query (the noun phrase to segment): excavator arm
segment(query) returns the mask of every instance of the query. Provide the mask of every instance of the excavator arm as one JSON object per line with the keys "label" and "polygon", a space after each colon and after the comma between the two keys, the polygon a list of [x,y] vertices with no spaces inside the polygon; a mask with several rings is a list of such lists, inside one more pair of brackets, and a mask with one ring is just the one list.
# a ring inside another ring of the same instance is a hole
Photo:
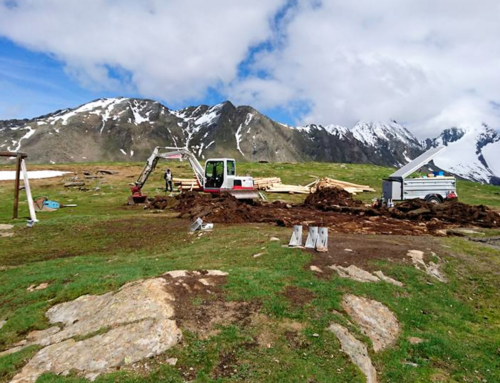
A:
{"label": "excavator arm", "polygon": [[166,147],[162,149],[171,150],[167,152],[160,152],[161,147],[156,147],[151,155],[148,159],[144,168],[143,169],[136,182],[137,185],[142,188],[149,176],[155,169],[160,158],[161,159],[187,159],[192,168],[199,185],[203,187],[205,176],[204,169],[196,158],[188,149],[173,147]]}

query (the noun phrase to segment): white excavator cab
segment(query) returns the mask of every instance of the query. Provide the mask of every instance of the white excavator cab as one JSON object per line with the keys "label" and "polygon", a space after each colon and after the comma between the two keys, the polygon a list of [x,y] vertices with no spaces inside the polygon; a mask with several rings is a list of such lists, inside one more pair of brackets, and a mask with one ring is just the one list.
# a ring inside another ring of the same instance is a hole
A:
{"label": "white excavator cab", "polygon": [[203,188],[205,192],[210,192],[217,193],[226,191],[232,193],[237,198],[244,199],[248,198],[249,199],[255,198],[254,186],[252,177],[242,177],[236,176],[236,162],[234,159],[224,158],[218,158],[214,159],[208,159],[205,164],[205,176]]}

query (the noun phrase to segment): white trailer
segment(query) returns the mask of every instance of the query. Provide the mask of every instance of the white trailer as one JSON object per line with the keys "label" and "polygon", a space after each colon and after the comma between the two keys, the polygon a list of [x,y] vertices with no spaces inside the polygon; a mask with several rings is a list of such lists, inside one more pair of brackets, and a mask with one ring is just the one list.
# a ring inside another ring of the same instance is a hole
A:
{"label": "white trailer", "polygon": [[456,187],[456,178],[451,176],[420,177],[418,178],[406,178],[428,163],[434,158],[444,151],[446,147],[442,146],[440,147],[431,149],[418,157],[394,173],[389,176],[389,178],[384,180],[382,190],[382,197],[385,202],[390,204],[394,201],[419,198],[431,203],[440,203],[447,199],[457,198]]}

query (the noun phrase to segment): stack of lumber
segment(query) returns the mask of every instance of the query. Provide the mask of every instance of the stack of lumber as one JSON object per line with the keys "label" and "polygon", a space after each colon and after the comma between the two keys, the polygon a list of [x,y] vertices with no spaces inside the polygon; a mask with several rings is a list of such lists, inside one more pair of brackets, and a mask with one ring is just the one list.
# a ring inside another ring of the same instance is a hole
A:
{"label": "stack of lumber", "polygon": [[279,177],[269,177],[265,178],[261,177],[255,177],[254,180],[254,185],[256,189],[260,190],[264,190],[267,192],[274,193],[309,194],[311,189],[307,186],[293,185],[284,185]]}
{"label": "stack of lumber", "polygon": [[[279,177],[258,177],[253,179],[256,190],[264,190],[270,193],[310,194],[315,192],[316,190],[331,187],[336,187],[345,190],[351,194],[355,194],[367,191],[372,192],[376,190],[368,186],[334,179],[326,177],[315,181],[305,186],[297,185],[284,185]],[[195,178],[173,178],[173,183],[179,187],[179,190],[186,191],[202,191]]]}
{"label": "stack of lumber", "polygon": [[264,191],[271,193],[279,193],[300,194],[309,194],[311,193],[311,189],[307,186],[296,185],[276,184],[272,184],[274,185],[269,187]]}
{"label": "stack of lumber", "polygon": [[351,194],[355,194],[365,192],[374,192],[376,190],[367,185],[363,185],[347,182],[326,177],[322,179],[315,182],[315,185],[312,186],[313,192],[314,192],[316,188],[320,190],[324,188],[332,187],[336,187],[345,190]]}
{"label": "stack of lumber", "polygon": [[173,178],[173,180],[172,180],[174,184],[175,185],[179,187],[179,190],[186,191],[201,191],[201,189],[198,184],[196,179],[192,178],[192,179],[177,178]]}
{"label": "stack of lumber", "polygon": [[282,185],[282,180],[278,177],[266,177],[268,178],[261,177],[258,177],[254,178],[254,185],[256,189],[261,190],[265,190],[269,187],[275,186]]}

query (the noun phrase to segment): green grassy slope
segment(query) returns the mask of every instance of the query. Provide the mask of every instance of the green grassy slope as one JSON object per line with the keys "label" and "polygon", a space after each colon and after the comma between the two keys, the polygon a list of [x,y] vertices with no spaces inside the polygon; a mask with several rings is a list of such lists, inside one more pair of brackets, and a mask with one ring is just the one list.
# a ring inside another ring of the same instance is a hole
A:
{"label": "green grassy slope", "polygon": [[[193,333],[184,333],[185,341],[168,352],[168,356],[179,358],[178,366],[172,367],[151,361],[151,370],[148,374],[122,371],[98,378],[96,382],[182,382],[187,370],[197,382],[249,381],[254,382],[361,382],[365,379],[340,350],[339,342],[325,329],[330,322],[347,323],[340,304],[343,293],[351,293],[375,299],[387,305],[401,321],[402,333],[395,348],[371,356],[382,382],[445,382],[500,381],[500,251],[459,238],[437,239],[449,284],[438,282],[408,265],[388,261],[375,263],[384,273],[406,283],[403,288],[385,284],[364,284],[336,277],[318,278],[306,267],[313,255],[300,250],[281,247],[289,238],[290,230],[267,225],[216,225],[214,232],[198,239],[187,234],[188,222],[169,217],[168,213],[155,214],[123,206],[129,193],[126,185],[140,169],[140,165],[120,164],[115,168],[120,172],[113,180],[90,180],[92,190],[85,192],[63,188],[61,180],[33,181],[33,195],[45,195],[64,203],[77,203],[79,207],[39,214],[40,223],[31,229],[25,228],[26,202],[21,205],[21,219],[15,221],[14,237],[0,238],[0,318],[9,320],[0,331],[0,350],[10,347],[30,331],[49,327],[43,313],[53,305],[86,294],[98,294],[115,290],[128,281],[160,275],[166,271],[178,269],[221,269],[230,273],[225,287],[226,299],[257,302],[260,314],[265,320],[246,326],[235,325],[221,326],[220,333],[204,340]],[[379,191],[381,179],[391,173],[391,169],[367,165],[313,164],[261,164],[241,163],[237,173],[258,176],[280,176],[285,183],[306,184],[318,177],[326,176],[371,185]],[[459,193],[462,201],[500,207],[500,188],[459,181]],[[8,382],[36,351],[36,347],[0,359],[0,382]],[[11,223],[12,199],[12,183],[0,181],[0,223]],[[295,306],[282,293],[291,285],[313,293],[313,300],[303,306]],[[151,195],[162,185],[161,172],[163,165],[152,175],[145,189]],[[231,374],[222,378],[216,374],[217,367],[228,355],[232,355]],[[75,376],[61,377],[45,374],[39,382],[84,382]],[[191,172],[185,163],[168,163],[176,176],[190,176]],[[50,168],[85,170],[97,164],[57,165]],[[49,281],[48,289],[29,293],[27,286]],[[299,323],[300,330],[290,338],[286,323]],[[297,201],[304,196],[275,194],[271,197]],[[417,336],[427,341],[417,345],[408,343],[407,336]],[[256,340],[263,334],[268,334],[270,347],[260,345]],[[367,201],[378,194],[358,196]],[[428,246],[429,240],[422,236],[422,248]],[[280,238],[281,243],[268,241],[273,236]],[[257,259],[251,256],[260,251],[265,254]],[[371,237],[359,237],[368,242]],[[112,164],[98,164],[103,168]]]}

